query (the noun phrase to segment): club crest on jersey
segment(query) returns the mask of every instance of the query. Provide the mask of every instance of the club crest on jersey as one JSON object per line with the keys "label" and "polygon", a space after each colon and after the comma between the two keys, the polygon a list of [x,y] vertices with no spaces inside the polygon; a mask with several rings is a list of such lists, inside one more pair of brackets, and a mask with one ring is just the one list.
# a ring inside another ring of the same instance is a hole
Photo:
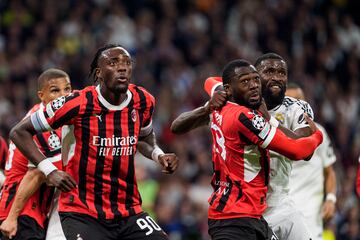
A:
{"label": "club crest on jersey", "polygon": [[276,119],[282,124],[284,124],[284,121],[285,117],[284,119],[284,114],[280,113],[276,113],[275,116]]}
{"label": "club crest on jersey", "polygon": [[50,147],[50,148],[55,149],[57,149],[61,147],[61,143],[60,139],[56,134],[52,133],[49,137],[48,139],[48,143]]}
{"label": "club crest on jersey", "polygon": [[137,118],[136,110],[134,108],[131,112],[131,118],[133,122],[136,122]]}
{"label": "club crest on jersey", "polygon": [[54,102],[53,100],[51,104],[52,106],[55,110],[59,109],[64,105],[65,101],[65,96],[61,96],[63,97],[60,97],[54,100]]}
{"label": "club crest on jersey", "polygon": [[265,119],[262,117],[258,115],[255,115],[252,119],[252,124],[256,129],[261,130],[263,129],[266,123]]}

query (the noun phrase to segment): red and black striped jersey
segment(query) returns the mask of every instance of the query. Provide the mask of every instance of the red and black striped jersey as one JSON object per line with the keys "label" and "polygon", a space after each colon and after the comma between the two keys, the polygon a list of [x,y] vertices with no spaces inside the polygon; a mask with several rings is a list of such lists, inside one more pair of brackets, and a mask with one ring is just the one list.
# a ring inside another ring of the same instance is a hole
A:
{"label": "red and black striped jersey", "polygon": [[[5,174],[6,178],[4,184],[0,197],[0,219],[5,219],[9,212],[15,196],[18,187],[20,183],[27,171],[28,167],[33,165],[28,160],[12,142],[9,144],[9,151],[8,158],[5,165]],[[44,183],[37,192],[29,199],[20,215],[26,215],[31,217],[37,221],[39,225],[43,226],[51,204],[54,188],[46,186]],[[41,152],[60,169],[62,169],[61,154],[61,128],[59,130],[35,134],[33,139]],[[43,104],[37,104],[25,115],[28,116],[40,109],[44,109]]]}
{"label": "red and black striped jersey", "polygon": [[266,199],[269,169],[269,151],[265,149],[274,136],[276,130],[263,118],[259,112],[231,102],[229,102],[219,111],[214,111],[212,114],[211,129],[213,140],[212,156],[214,172],[212,182],[214,191],[212,195],[209,199],[209,219],[222,219],[244,217],[260,218],[266,207],[265,199]]}
{"label": "red and black striped jersey", "polygon": [[4,138],[0,136],[0,170],[4,170],[6,161],[7,160],[8,152],[8,147],[7,143]]}
{"label": "red and black striped jersey", "polygon": [[31,118],[34,128],[40,131],[55,129],[63,125],[72,125],[75,139],[75,149],[74,154],[69,160],[65,170],[78,182],[78,187],[67,193],[61,193],[59,201],[59,212],[74,212],[87,214],[100,219],[112,219],[132,215],[141,212],[141,198],[137,186],[134,168],[134,158],[139,137],[149,135],[152,130],[152,115],[156,100],[143,88],[130,84],[126,94],[127,98],[118,107],[111,104],[100,94],[100,87],[91,86],[65,97],[58,98],[46,106],[45,111],[39,111],[33,114]]}

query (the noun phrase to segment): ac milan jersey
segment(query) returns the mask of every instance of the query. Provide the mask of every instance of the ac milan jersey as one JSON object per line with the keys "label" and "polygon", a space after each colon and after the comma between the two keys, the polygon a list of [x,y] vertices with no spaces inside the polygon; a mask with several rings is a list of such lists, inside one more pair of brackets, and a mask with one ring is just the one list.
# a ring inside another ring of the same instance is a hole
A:
{"label": "ac milan jersey", "polygon": [[[0,219],[5,219],[9,212],[15,196],[18,187],[21,181],[28,170],[29,162],[26,158],[15,145],[14,143],[10,143],[9,148],[9,156],[5,165],[5,175],[6,177],[2,191],[0,195]],[[51,202],[54,189],[43,184],[39,189],[28,201],[20,215],[26,215],[31,217],[37,221],[39,225],[43,227]],[[60,169],[62,169],[61,156],[61,130],[54,131],[35,134],[33,139],[41,152]],[[44,108],[42,104],[37,104],[28,112],[27,116],[36,111]]]}
{"label": "ac milan jersey", "polygon": [[260,218],[266,207],[266,201],[265,203],[267,189],[269,168],[269,157],[268,150],[265,149],[274,137],[276,130],[256,111],[234,103],[229,102],[219,111],[212,112],[211,130],[213,138],[213,161],[214,173],[212,181],[214,192],[209,199],[209,219],[221,219],[243,217],[247,217]]}
{"label": "ac milan jersey", "polygon": [[8,147],[6,142],[4,138],[0,137],[0,170],[4,170],[6,159],[7,161],[8,151]]}
{"label": "ac milan jersey", "polygon": [[124,102],[117,106],[111,104],[100,94],[100,87],[91,86],[65,97],[58,98],[46,106],[45,111],[38,111],[30,117],[36,130],[50,130],[63,125],[73,125],[73,132],[75,139],[75,150],[74,154],[67,163],[66,170],[75,180],[79,184],[76,188],[67,193],[62,192],[59,201],[59,212],[74,212],[87,214],[100,219],[112,219],[132,215],[141,212],[141,199],[137,187],[134,166],[134,157],[139,136],[148,134],[152,131],[151,122],[155,101],[152,95],[142,88],[130,83]]}

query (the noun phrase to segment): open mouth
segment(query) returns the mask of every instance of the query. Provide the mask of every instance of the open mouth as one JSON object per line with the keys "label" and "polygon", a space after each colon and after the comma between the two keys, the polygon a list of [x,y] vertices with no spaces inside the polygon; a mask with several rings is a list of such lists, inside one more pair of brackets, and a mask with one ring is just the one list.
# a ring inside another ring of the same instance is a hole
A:
{"label": "open mouth", "polygon": [[268,88],[272,91],[277,91],[275,92],[280,91],[284,88],[283,87],[280,83],[275,82],[268,85],[270,86]]}
{"label": "open mouth", "polygon": [[255,92],[251,94],[249,98],[250,101],[258,101],[260,98],[260,94],[257,92]]}

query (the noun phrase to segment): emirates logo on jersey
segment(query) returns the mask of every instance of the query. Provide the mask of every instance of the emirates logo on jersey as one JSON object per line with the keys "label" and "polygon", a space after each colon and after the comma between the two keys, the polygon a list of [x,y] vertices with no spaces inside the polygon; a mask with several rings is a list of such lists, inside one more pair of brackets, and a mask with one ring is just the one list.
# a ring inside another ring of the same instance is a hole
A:
{"label": "emirates logo on jersey", "polygon": [[50,147],[50,148],[55,149],[57,149],[61,147],[61,142],[59,137],[55,134],[51,134],[48,139],[48,143]]}
{"label": "emirates logo on jersey", "polygon": [[252,124],[256,129],[261,130],[263,129],[266,123],[265,119],[262,117],[258,115],[255,115],[252,119]]}
{"label": "emirates logo on jersey", "polygon": [[136,110],[134,108],[131,113],[131,118],[133,122],[136,122],[137,118]]}
{"label": "emirates logo on jersey", "polygon": [[54,100],[54,102],[53,100],[51,104],[52,106],[55,110],[59,109],[64,105],[65,101],[65,96],[61,96],[63,97],[60,97]]}

